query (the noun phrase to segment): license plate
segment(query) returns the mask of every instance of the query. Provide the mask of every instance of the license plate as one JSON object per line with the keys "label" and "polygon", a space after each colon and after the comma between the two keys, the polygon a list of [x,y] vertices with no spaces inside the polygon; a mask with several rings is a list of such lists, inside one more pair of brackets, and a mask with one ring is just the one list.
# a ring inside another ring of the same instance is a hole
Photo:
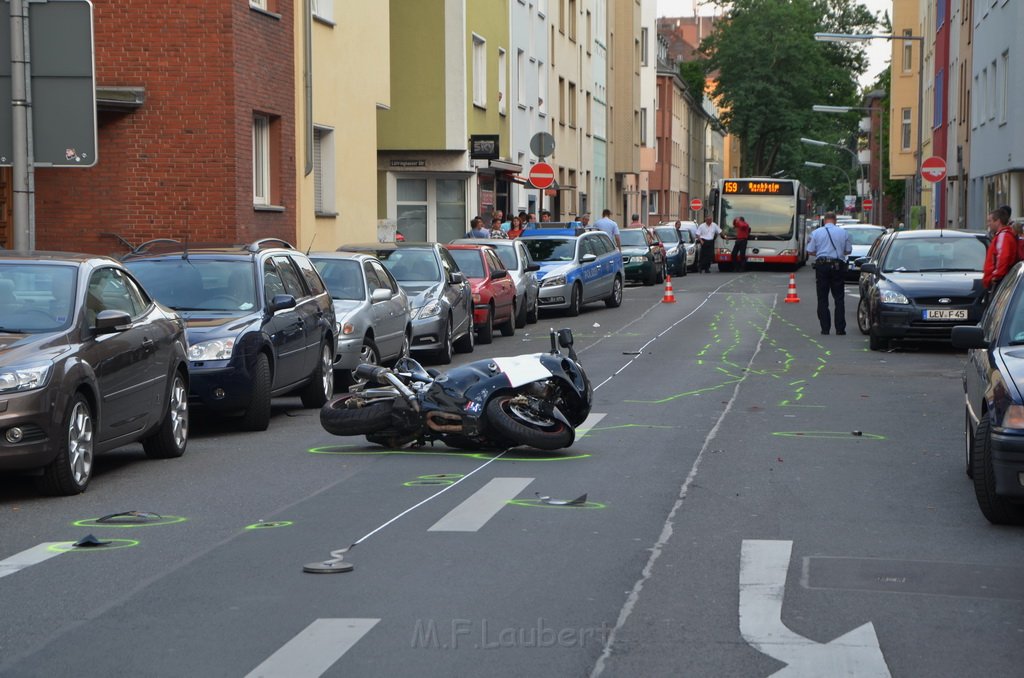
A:
{"label": "license plate", "polygon": [[967,309],[927,309],[923,311],[923,320],[965,320],[969,317]]}
{"label": "license plate", "polygon": [[751,263],[764,263],[764,258],[762,257],[749,257],[748,256],[747,261]]}

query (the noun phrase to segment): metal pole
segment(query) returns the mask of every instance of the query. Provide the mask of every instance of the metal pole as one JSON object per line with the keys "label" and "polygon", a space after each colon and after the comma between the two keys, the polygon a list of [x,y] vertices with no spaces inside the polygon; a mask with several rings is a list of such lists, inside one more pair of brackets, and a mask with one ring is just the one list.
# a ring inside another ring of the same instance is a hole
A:
{"label": "metal pole", "polygon": [[877,199],[877,205],[874,223],[881,226],[886,226],[882,222],[884,218],[883,198],[884,194],[884,162],[883,125],[884,121],[881,101],[879,98],[877,107],[878,117],[878,162],[879,166],[878,175],[879,179]]}
{"label": "metal pole", "polygon": [[922,228],[928,227],[923,222],[923,207],[921,202],[922,192],[923,132],[923,72],[924,40],[923,35],[915,38],[919,43],[918,89],[917,132],[917,163],[915,181],[917,206],[921,208],[922,216]]}
{"label": "metal pole", "polygon": [[11,0],[10,9],[11,52],[12,126],[13,156],[12,160],[13,198],[13,244],[15,250],[26,250],[31,248],[31,235],[29,227],[30,205],[30,183],[29,179],[30,161],[28,143],[29,107],[26,71],[28,60],[25,42],[25,36],[28,30],[28,6],[24,0]]}

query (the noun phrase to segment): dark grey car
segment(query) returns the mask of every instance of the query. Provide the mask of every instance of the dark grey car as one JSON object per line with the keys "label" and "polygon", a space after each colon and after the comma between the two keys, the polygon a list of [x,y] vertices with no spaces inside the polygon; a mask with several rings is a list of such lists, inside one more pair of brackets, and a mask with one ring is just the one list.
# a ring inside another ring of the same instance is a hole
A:
{"label": "dark grey car", "polygon": [[0,471],[34,471],[40,489],[48,494],[73,495],[85,490],[91,478],[94,454],[141,440],[146,454],[155,458],[179,457],[185,452],[188,436],[188,378],[184,322],[174,311],[155,302],[120,263],[107,257],[49,252],[1,252],[0,257]]}

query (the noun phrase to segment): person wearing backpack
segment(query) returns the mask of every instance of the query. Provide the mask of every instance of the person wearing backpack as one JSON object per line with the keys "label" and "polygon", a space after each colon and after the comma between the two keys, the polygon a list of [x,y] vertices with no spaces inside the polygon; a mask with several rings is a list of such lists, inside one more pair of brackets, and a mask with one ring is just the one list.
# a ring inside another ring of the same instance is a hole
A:
{"label": "person wearing backpack", "polygon": [[989,212],[987,225],[992,238],[987,250],[983,272],[982,284],[986,291],[986,300],[991,299],[1004,277],[1019,259],[1018,240],[1012,229],[1008,224],[1009,218],[1008,210],[1001,207]]}

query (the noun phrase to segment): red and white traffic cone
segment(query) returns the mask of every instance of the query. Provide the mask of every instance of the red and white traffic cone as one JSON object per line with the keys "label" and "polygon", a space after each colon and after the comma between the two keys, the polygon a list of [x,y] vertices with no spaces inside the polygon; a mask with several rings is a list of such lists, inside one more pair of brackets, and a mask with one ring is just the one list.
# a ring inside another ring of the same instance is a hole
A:
{"label": "red and white traffic cone", "polygon": [[788,292],[784,303],[799,303],[800,300],[797,294],[795,280],[795,273],[791,273],[789,283]]}
{"label": "red and white traffic cone", "polygon": [[676,299],[674,295],[670,276],[667,273],[665,276],[665,284],[664,295],[661,303],[676,303]]}

